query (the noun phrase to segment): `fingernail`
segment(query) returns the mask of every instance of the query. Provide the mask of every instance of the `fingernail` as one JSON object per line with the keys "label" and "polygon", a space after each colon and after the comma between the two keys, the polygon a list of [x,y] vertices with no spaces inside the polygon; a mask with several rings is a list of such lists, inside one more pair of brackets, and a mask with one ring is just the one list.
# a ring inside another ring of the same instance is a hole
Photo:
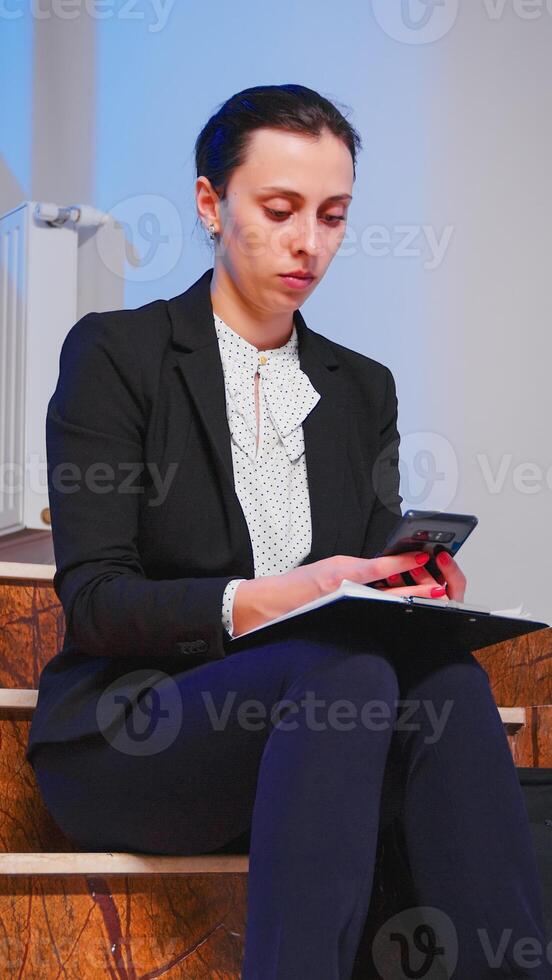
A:
{"label": "fingernail", "polygon": [[437,556],[437,560],[438,560],[440,564],[446,565],[449,561],[449,556],[446,552],[442,552]]}
{"label": "fingernail", "polygon": [[427,553],[421,552],[423,553],[417,553],[416,556],[416,563],[418,564],[422,564],[428,560],[429,558],[429,554]]}
{"label": "fingernail", "polygon": [[389,581],[394,582],[399,582],[400,580],[400,575],[398,574],[393,574],[389,576],[388,577]]}
{"label": "fingernail", "polygon": [[439,597],[445,594],[446,590],[444,586],[438,586],[431,589],[431,597]]}

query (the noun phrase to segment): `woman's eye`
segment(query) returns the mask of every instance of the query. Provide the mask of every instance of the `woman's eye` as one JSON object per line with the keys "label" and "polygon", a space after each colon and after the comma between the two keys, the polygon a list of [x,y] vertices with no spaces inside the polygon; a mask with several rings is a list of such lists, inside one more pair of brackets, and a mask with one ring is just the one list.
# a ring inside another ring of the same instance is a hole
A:
{"label": "woman's eye", "polygon": [[[286,212],[268,208],[264,209],[272,216],[277,220],[282,220],[290,216],[291,212]],[[326,223],[330,224],[335,222],[335,223],[346,220],[344,216],[326,215],[325,217]]]}

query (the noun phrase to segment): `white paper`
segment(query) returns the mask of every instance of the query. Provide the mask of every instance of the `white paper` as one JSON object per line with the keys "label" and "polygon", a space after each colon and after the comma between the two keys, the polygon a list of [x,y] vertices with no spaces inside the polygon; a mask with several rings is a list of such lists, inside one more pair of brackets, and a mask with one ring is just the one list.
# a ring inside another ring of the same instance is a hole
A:
{"label": "white paper", "polygon": [[501,610],[493,610],[491,614],[495,615],[513,618],[526,619],[530,620],[533,618],[531,613],[526,610],[522,604],[514,608]]}

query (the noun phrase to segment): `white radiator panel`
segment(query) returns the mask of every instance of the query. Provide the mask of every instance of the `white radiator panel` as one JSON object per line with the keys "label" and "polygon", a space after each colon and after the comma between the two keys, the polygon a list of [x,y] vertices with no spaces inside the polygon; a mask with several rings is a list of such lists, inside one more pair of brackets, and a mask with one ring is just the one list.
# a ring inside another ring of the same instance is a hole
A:
{"label": "white radiator panel", "polygon": [[[125,247],[123,230],[111,223],[103,225],[96,230],[110,245],[110,268],[106,269],[97,248],[92,247],[93,229],[79,229],[73,220],[56,227],[35,217],[36,202],[29,200],[0,218],[0,536],[27,529],[47,531],[49,527],[45,422],[48,402],[56,387],[59,371],[59,352],[70,327],[88,311],[122,308],[124,300],[124,265]],[[82,262],[79,256],[79,248],[82,243]]]}
{"label": "white radiator panel", "polygon": [[27,264],[28,271],[27,294],[27,337],[25,367],[25,475],[23,523],[25,527],[46,529],[49,525],[41,515],[48,506],[45,433],[45,421],[47,405],[56,385],[59,368],[59,352],[65,336],[77,318],[77,255],[78,237],[72,226],[51,227],[35,220],[32,207],[27,207],[25,219],[28,239]]}
{"label": "white radiator panel", "polygon": [[23,523],[23,503],[22,482],[24,471],[24,412],[25,406],[24,373],[25,312],[26,286],[25,280],[26,264],[25,260],[26,242],[25,227],[17,213],[11,213],[2,224],[0,232],[0,391],[1,401],[0,424],[0,528],[6,531],[19,529]]}

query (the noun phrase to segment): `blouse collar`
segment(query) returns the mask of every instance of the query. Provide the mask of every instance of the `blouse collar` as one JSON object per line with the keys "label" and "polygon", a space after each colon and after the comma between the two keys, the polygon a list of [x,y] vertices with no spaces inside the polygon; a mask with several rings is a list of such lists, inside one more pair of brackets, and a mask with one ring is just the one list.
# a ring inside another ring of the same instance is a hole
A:
{"label": "blouse collar", "polygon": [[253,378],[258,369],[269,413],[290,460],[297,460],[304,451],[302,424],[304,420],[320,399],[320,395],[300,367],[298,349],[298,340],[295,322],[288,342],[282,346],[266,350],[260,350],[227,325],[218,315],[214,314],[215,325],[224,372],[227,401],[227,416],[232,437],[254,461],[256,457],[256,437],[257,427]]}

